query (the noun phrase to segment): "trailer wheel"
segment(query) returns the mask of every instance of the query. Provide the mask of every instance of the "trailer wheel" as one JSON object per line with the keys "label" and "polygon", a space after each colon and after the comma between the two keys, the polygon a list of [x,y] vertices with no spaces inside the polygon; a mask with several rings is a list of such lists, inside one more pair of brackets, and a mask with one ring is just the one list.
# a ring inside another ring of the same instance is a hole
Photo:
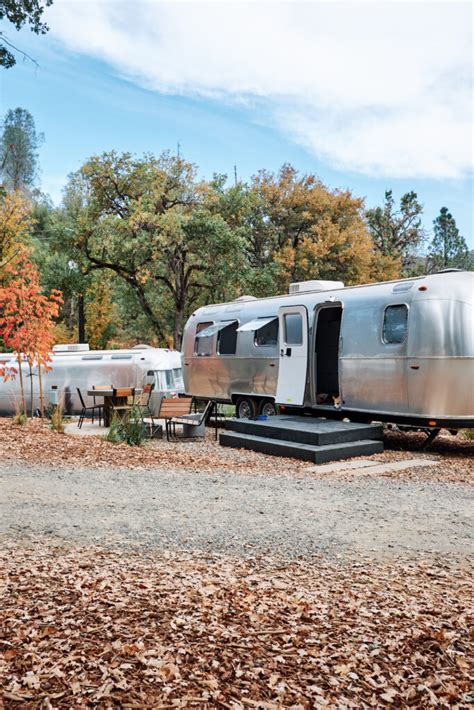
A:
{"label": "trailer wheel", "polygon": [[267,417],[272,416],[277,416],[278,412],[277,408],[274,402],[270,400],[261,400],[259,407],[259,414],[267,416]]}
{"label": "trailer wheel", "polygon": [[236,415],[238,419],[245,418],[251,418],[255,416],[257,411],[256,404],[252,398],[248,397],[241,397],[237,399],[236,406]]}

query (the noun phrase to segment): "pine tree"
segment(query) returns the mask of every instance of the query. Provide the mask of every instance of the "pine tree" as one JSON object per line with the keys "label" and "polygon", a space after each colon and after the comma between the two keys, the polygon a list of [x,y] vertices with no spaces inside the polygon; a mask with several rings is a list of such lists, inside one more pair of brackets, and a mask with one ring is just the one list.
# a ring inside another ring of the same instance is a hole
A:
{"label": "pine tree", "polygon": [[434,228],[434,235],[430,245],[429,260],[429,271],[436,271],[448,268],[454,268],[467,269],[472,268],[472,263],[465,239],[460,234],[453,216],[446,207],[442,207],[438,216],[433,222]]}
{"label": "pine tree", "polygon": [[3,121],[2,132],[0,139],[0,171],[5,187],[12,190],[24,190],[32,187],[36,179],[38,166],[38,150],[44,139],[43,134],[37,132],[33,116],[28,110],[19,107],[14,110],[10,109],[6,114]]}

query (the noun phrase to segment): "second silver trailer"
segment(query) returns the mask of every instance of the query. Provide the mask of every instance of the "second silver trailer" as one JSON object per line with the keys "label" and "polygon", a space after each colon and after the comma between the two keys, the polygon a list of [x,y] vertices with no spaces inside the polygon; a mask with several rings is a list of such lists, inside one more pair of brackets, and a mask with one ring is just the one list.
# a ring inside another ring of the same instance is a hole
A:
{"label": "second silver trailer", "polygon": [[[86,392],[94,386],[103,385],[117,387],[139,387],[146,383],[155,384],[150,406],[155,413],[159,410],[159,405],[163,396],[178,395],[184,391],[181,366],[181,356],[179,352],[162,348],[154,348],[147,345],[139,345],[129,349],[91,351],[87,345],[81,344],[55,345],[50,365],[51,369],[43,375],[43,390],[46,405],[56,403],[60,397],[66,414],[77,414],[82,410],[77,391],[79,387],[84,398],[88,400]],[[0,376],[0,415],[11,415],[20,405],[20,381],[17,373],[15,378],[4,382]],[[40,407],[39,382],[37,368],[30,369],[25,360],[22,366],[27,412]],[[14,354],[0,354],[0,363],[6,368],[18,368]]]}

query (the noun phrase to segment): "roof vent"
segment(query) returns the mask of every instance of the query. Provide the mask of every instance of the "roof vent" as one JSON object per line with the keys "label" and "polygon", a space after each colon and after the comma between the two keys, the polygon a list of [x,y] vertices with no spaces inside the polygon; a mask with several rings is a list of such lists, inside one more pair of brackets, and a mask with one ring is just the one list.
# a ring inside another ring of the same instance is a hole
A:
{"label": "roof vent", "polygon": [[138,344],[132,347],[133,350],[149,350],[154,349],[153,346],[151,346],[147,344]]}
{"label": "roof vent", "polygon": [[234,302],[241,302],[257,300],[257,298],[251,295],[242,295],[241,297],[234,299],[233,303]]}
{"label": "roof vent", "polygon": [[78,344],[58,344],[53,346],[53,353],[79,352],[89,351],[90,349],[89,345],[85,343],[80,343]]}
{"label": "roof vent", "polygon": [[310,280],[308,281],[292,283],[289,288],[289,294],[292,295],[307,292],[317,292],[340,289],[344,288],[344,283],[339,281],[319,280]]}

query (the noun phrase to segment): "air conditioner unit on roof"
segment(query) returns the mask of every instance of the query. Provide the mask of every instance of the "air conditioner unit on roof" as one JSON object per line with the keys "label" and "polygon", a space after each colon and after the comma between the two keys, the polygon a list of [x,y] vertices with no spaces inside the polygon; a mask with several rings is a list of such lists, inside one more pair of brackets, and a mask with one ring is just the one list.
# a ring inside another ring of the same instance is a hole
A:
{"label": "air conditioner unit on roof", "polygon": [[344,288],[344,283],[339,281],[319,280],[309,280],[309,281],[290,283],[289,292],[290,295],[307,292],[319,292]]}
{"label": "air conditioner unit on roof", "polygon": [[90,349],[89,345],[85,343],[80,343],[78,344],[58,344],[53,346],[53,353],[79,352],[89,351]]}

